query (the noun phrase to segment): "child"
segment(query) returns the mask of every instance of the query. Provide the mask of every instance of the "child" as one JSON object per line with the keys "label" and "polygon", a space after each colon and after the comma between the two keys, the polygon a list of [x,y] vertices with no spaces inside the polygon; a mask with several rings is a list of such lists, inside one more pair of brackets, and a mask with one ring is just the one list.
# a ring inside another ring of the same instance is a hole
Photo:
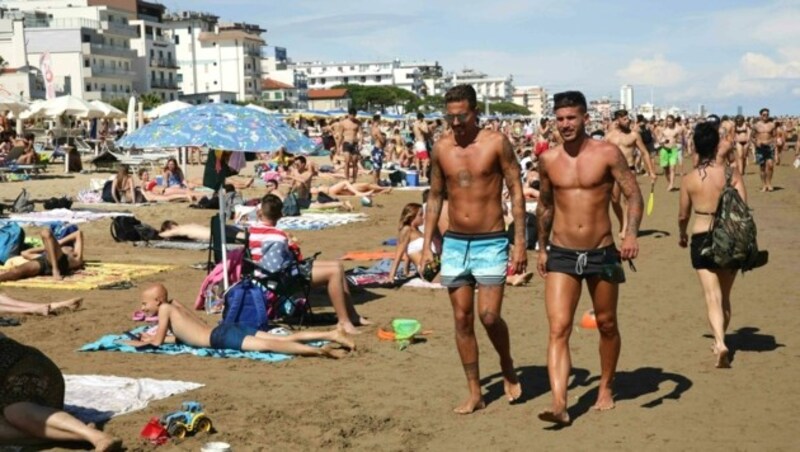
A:
{"label": "child", "polygon": [[148,316],[158,315],[158,326],[155,335],[143,334],[138,340],[125,342],[133,346],[150,345],[159,346],[168,340],[167,334],[170,330],[174,335],[169,341],[177,341],[195,347],[249,351],[271,352],[307,356],[320,356],[337,359],[343,357],[346,353],[344,349],[335,348],[330,343],[318,348],[307,345],[301,342],[316,341],[328,341],[339,344],[350,350],[355,350],[355,344],[340,331],[319,332],[307,331],[284,336],[274,335],[248,327],[235,324],[222,324],[214,328],[210,327],[195,313],[178,302],[169,299],[166,287],[161,284],[155,284],[143,291],[141,310]]}

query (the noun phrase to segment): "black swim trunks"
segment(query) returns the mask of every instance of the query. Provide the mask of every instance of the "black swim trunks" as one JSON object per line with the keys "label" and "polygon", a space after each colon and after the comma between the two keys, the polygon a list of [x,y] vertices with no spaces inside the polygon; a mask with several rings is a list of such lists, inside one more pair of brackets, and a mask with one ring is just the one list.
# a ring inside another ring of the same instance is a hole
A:
{"label": "black swim trunks", "polygon": [[755,158],[756,162],[759,166],[765,166],[768,160],[774,160],[775,150],[774,146],[767,144],[756,146],[755,154]]}
{"label": "black swim trunks", "polygon": [[[40,256],[35,259],[40,265],[39,276],[53,276],[53,269],[50,263],[46,253],[42,253]],[[63,277],[71,273],[68,257],[66,255],[62,254],[57,262],[59,272]]]}
{"label": "black swim trunks", "polygon": [[603,248],[584,250],[576,250],[564,248],[553,245],[549,246],[546,268],[548,272],[563,273],[578,277],[582,279],[597,276],[606,281],[616,283],[625,283],[625,276],[622,268],[620,254],[613,243]]}
{"label": "black swim trunks", "polygon": [[355,143],[349,142],[344,142],[343,145],[343,151],[349,153],[349,154],[358,155],[359,153],[358,148]]}

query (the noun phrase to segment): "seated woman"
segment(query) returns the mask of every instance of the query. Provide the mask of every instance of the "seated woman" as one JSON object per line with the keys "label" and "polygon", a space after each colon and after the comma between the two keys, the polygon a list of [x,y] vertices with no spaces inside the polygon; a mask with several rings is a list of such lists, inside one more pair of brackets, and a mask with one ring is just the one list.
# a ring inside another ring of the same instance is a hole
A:
{"label": "seated woman", "polygon": [[[421,271],[420,265],[422,257],[424,235],[419,228],[424,225],[422,205],[417,203],[409,203],[402,209],[399,225],[399,236],[396,248],[396,254],[388,275],[388,281],[391,282],[396,278],[398,269],[401,261],[405,263],[405,275],[409,277],[409,270],[411,262],[415,265],[417,272]],[[437,254],[436,246],[432,244],[434,249],[432,251]]]}
{"label": "seated woman", "polygon": [[330,186],[319,186],[311,189],[312,195],[318,195],[320,192],[330,196],[371,196],[375,194],[387,193],[391,193],[392,189],[391,187],[385,187],[370,183],[354,183],[344,180]]}
{"label": "seated woman", "polygon": [[117,173],[112,182],[111,191],[112,197],[116,203],[136,203],[135,186],[134,181],[131,175],[129,166],[123,164],[119,165]]}
{"label": "seated woman", "polygon": [[176,158],[170,158],[163,170],[163,176],[165,187],[164,194],[172,194],[177,191],[182,193],[189,186],[182,171],[178,165]]}
{"label": "seated woman", "polygon": [[159,186],[156,181],[150,178],[149,171],[145,168],[140,168],[138,172],[140,183],[137,189],[145,200],[149,202],[168,201],[183,201],[194,202],[198,198],[203,196],[203,194],[189,189],[184,188],[178,190],[177,187],[173,187],[173,191],[168,193],[166,187]]}
{"label": "seated woman", "polygon": [[0,333],[0,385],[3,389],[0,393],[0,445],[17,445],[58,441],[77,441],[91,443],[95,450],[100,451],[120,450],[122,445],[121,441],[80,421],[63,410],[65,386],[62,373],[55,364],[38,350],[19,343]]}

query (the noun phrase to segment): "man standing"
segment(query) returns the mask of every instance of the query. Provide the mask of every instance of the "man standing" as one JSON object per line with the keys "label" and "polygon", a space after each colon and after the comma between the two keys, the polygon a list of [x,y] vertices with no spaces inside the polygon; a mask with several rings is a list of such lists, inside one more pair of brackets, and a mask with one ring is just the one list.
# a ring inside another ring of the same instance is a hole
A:
{"label": "man standing", "polygon": [[[545,303],[550,329],[548,347],[548,373],[553,395],[552,407],[538,415],[541,420],[562,425],[571,423],[567,408],[567,383],[571,366],[569,340],[575,312],[582,288],[582,280],[586,279],[592,300],[600,337],[601,379],[595,409],[604,410],[613,408],[612,386],[621,343],[616,316],[618,285],[625,280],[620,260],[634,259],[638,253],[637,237],[643,209],[642,197],[634,175],[620,149],[611,143],[591,139],[586,136],[585,124],[589,119],[585,97],[576,90],[554,95],[554,108],[558,130],[564,140],[563,144],[542,154],[539,159],[540,193],[537,209],[539,236],[538,272],[545,279]],[[628,223],[620,251],[615,247],[608,210],[613,186],[616,181],[628,202]]]}
{"label": "man standing", "polygon": [[[480,384],[477,343],[474,332],[474,292],[478,285],[478,315],[500,357],[505,393],[510,402],[521,396],[521,388],[514,370],[507,325],[501,317],[501,308],[508,263],[508,243],[503,216],[502,196],[503,184],[507,185],[512,202],[512,212],[516,224],[524,224],[525,208],[518,163],[510,142],[499,132],[479,129],[477,121],[477,102],[475,90],[469,85],[458,85],[449,90],[445,95],[446,111],[445,118],[453,132],[443,136],[435,145],[433,154],[430,191],[427,201],[422,262],[422,269],[433,263],[431,245],[442,209],[443,195],[446,190],[448,201],[449,229],[444,235],[442,250],[441,283],[448,288],[455,319],[456,344],[466,376],[469,390],[469,397],[453,410],[459,414],[468,414],[484,407]],[[516,228],[511,267],[515,274],[523,273],[527,268],[524,228]]]}
{"label": "man standing", "polygon": [[360,121],[356,117],[357,110],[352,107],[348,110],[348,116],[341,122],[342,136],[343,143],[342,148],[344,156],[345,166],[345,176],[351,183],[355,183],[358,175],[358,166],[360,154],[359,147],[362,140],[362,130]]}
{"label": "man standing", "polygon": [[[619,147],[627,163],[630,170],[635,173],[636,169],[635,164],[636,158],[635,151],[638,149],[652,183],[655,183],[656,175],[648,150],[641,136],[638,131],[632,130],[630,126],[631,122],[627,110],[619,110],[614,113],[614,121],[609,132],[604,139],[609,142]],[[620,223],[620,239],[624,238],[627,227],[627,216],[623,206],[627,204],[622,199],[619,184],[615,184],[612,193],[612,207]]]}
{"label": "man standing", "polygon": [[678,166],[680,149],[678,145],[682,140],[682,135],[683,129],[676,126],[675,117],[672,115],[668,115],[666,121],[666,127],[659,130],[659,140],[661,145],[660,156],[660,164],[664,169],[666,177],[668,181],[668,191],[674,191],[674,187],[676,166]]}
{"label": "man standing", "polygon": [[761,192],[765,191],[769,192],[773,191],[772,182],[774,167],[776,144],[776,137],[777,133],[775,124],[769,116],[770,111],[766,108],[762,108],[759,113],[759,118],[754,124],[754,131],[755,153],[756,163],[759,165],[762,184]]}
{"label": "man standing", "polygon": [[373,181],[375,185],[379,184],[380,180],[380,175],[384,159],[384,150],[386,143],[386,137],[380,127],[381,118],[379,114],[374,114],[370,130],[373,147],[371,154]]}
{"label": "man standing", "polygon": [[419,112],[417,115],[417,119],[413,125],[413,132],[415,140],[414,146],[415,158],[417,162],[417,168],[421,175],[427,175],[430,162],[430,156],[428,150],[428,143],[431,138],[431,132],[428,124],[427,124],[423,113]]}

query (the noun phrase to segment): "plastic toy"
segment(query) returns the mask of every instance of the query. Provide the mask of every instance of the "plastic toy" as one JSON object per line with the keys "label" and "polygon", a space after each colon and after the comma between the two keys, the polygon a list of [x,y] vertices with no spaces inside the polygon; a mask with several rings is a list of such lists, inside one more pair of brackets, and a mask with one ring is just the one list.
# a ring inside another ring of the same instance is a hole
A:
{"label": "plastic toy", "polygon": [[182,403],[182,409],[163,415],[160,420],[161,425],[165,427],[170,436],[174,438],[182,439],[189,433],[203,432],[207,433],[212,430],[212,421],[206,416],[200,403],[193,401]]}

